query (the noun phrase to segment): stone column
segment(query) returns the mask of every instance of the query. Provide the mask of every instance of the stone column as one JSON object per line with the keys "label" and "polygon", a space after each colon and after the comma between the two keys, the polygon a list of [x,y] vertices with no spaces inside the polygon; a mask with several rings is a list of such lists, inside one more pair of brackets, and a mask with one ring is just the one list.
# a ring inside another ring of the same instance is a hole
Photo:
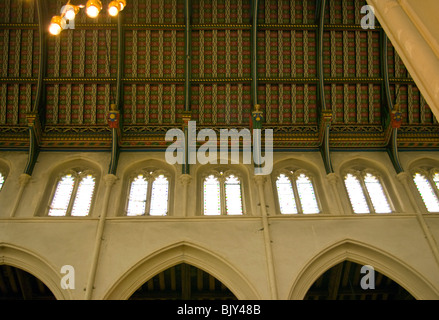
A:
{"label": "stone column", "polygon": [[[183,189],[181,207],[182,208],[181,215],[183,216],[187,216],[187,201],[188,191],[188,187],[192,180],[192,176],[188,174],[183,174],[179,176],[179,182],[183,185]],[[175,198],[174,196],[174,203],[176,203]]]}
{"label": "stone column", "polygon": [[10,217],[14,217],[21,200],[22,195],[26,186],[27,186],[31,179],[31,176],[27,174],[24,173],[20,175],[19,180],[19,185],[20,187],[15,200],[14,206],[11,212]]}
{"label": "stone column", "polygon": [[346,213],[342,204],[341,196],[338,189],[338,185],[340,180],[339,176],[335,173],[328,173],[326,177],[328,181],[331,186],[332,192],[339,211],[342,214],[346,214]]}
{"label": "stone column", "polygon": [[409,198],[415,213],[418,221],[426,239],[430,247],[438,265],[439,265],[439,252],[437,244],[426,222],[422,212],[421,213],[418,207],[413,192],[415,192],[414,188],[410,187],[411,176],[406,172],[402,172],[397,175],[398,180],[402,183]]}
{"label": "stone column", "polygon": [[257,175],[253,178],[258,188],[259,197],[262,217],[262,222],[263,226],[262,230],[264,235],[264,241],[265,247],[267,268],[269,273],[269,283],[271,291],[272,299],[277,301],[277,287],[274,266],[274,262],[272,252],[270,234],[269,229],[268,216],[266,208],[265,194],[264,189],[265,183],[267,179],[266,176],[261,175]]}
{"label": "stone column", "polygon": [[118,178],[112,174],[108,174],[103,178],[106,186],[104,198],[102,211],[99,217],[99,221],[97,230],[96,234],[94,252],[89,276],[86,288],[85,297],[86,300],[90,300],[93,292],[96,273],[100,251],[101,246],[103,238],[102,239],[108,209],[110,196],[112,188]]}

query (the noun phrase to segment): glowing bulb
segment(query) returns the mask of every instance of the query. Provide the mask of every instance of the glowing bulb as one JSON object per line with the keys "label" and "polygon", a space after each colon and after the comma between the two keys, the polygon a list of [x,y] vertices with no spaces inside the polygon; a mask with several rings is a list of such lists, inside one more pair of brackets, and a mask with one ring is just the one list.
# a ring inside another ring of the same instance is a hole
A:
{"label": "glowing bulb", "polygon": [[102,9],[102,4],[100,0],[89,0],[86,5],[86,12],[88,16],[92,18],[96,18],[99,14],[99,13]]}
{"label": "glowing bulb", "polygon": [[118,15],[119,11],[116,7],[110,7],[109,10],[108,9],[110,15],[113,16],[113,17]]}
{"label": "glowing bulb", "polygon": [[50,26],[49,31],[52,35],[56,35],[60,34],[61,30],[61,27],[57,24],[52,23]]}
{"label": "glowing bulb", "polygon": [[118,15],[120,8],[120,3],[117,1],[111,1],[109,5],[108,11],[110,15],[114,17]]}
{"label": "glowing bulb", "polygon": [[67,20],[74,20],[76,15],[79,11],[79,7],[77,6],[70,5],[66,5],[65,10],[65,15],[64,15]]}
{"label": "glowing bulb", "polygon": [[49,31],[52,35],[56,35],[60,34],[60,33],[62,29],[61,24],[62,26],[62,18],[59,16],[54,16],[51,21],[50,28],[49,26]]}
{"label": "glowing bulb", "polygon": [[98,16],[99,12],[98,8],[94,6],[89,6],[91,7],[87,8],[87,15],[92,18],[96,18]]}

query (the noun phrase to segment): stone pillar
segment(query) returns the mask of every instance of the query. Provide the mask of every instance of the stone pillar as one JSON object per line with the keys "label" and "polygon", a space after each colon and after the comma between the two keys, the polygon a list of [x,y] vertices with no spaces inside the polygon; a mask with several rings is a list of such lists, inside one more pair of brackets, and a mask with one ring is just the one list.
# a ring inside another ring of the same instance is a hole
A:
{"label": "stone pillar", "polygon": [[92,263],[88,280],[86,288],[85,297],[86,300],[90,300],[93,292],[96,273],[100,251],[101,246],[103,238],[102,239],[108,209],[110,196],[112,188],[118,178],[112,174],[108,174],[103,178],[106,186],[104,198],[102,211],[99,217],[99,221],[97,230],[96,234],[94,251],[93,256]]}
{"label": "stone pillar", "polygon": [[265,194],[264,189],[265,183],[267,179],[266,176],[261,175],[257,175],[253,178],[258,188],[259,197],[262,217],[262,223],[263,227],[262,229],[264,236],[264,241],[265,247],[267,268],[269,273],[269,282],[272,298],[273,300],[277,300],[277,287],[274,266],[274,262],[272,252],[270,235],[269,228],[268,217],[266,207]]}
{"label": "stone pillar", "polygon": [[410,185],[411,176],[406,172],[402,172],[397,175],[398,180],[402,183],[409,198],[415,213],[418,221],[426,239],[430,247],[438,265],[439,265],[439,252],[437,244],[434,238],[422,213],[419,209],[416,202],[413,192],[415,192],[414,188],[411,188]]}
{"label": "stone pillar", "polygon": [[20,175],[19,180],[19,185],[20,187],[15,200],[14,206],[11,212],[10,217],[14,217],[21,200],[22,195],[26,186],[27,186],[31,179],[31,176],[25,173],[24,173]]}
{"label": "stone pillar", "polygon": [[[187,205],[188,187],[192,180],[192,176],[188,174],[183,174],[178,177],[179,181],[183,186],[183,193],[181,199],[182,199],[181,206],[182,210],[181,212],[181,216],[187,216]],[[176,203],[175,198],[174,196],[174,203]]]}
{"label": "stone pillar", "polygon": [[342,214],[347,214],[342,204],[341,196],[339,191],[338,186],[340,180],[339,176],[335,173],[328,173],[326,177],[331,187],[332,192],[339,211]]}

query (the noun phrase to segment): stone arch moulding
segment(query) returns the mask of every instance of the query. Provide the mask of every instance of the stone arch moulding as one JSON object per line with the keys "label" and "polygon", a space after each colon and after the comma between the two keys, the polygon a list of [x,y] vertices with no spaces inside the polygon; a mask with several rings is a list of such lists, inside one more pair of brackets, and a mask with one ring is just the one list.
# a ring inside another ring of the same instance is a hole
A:
{"label": "stone arch moulding", "polygon": [[258,300],[260,298],[256,291],[250,283],[241,272],[227,262],[222,258],[207,250],[197,245],[183,241],[166,247],[155,252],[143,259],[133,266],[108,290],[103,299],[108,300],[126,300],[143,284],[157,274],[171,267],[181,263],[186,263],[192,265],[205,271],[212,275],[230,289],[235,296],[240,300]]}
{"label": "stone arch moulding", "polygon": [[36,254],[26,249],[13,245],[5,243],[0,243],[0,265],[7,265],[21,269],[31,274],[43,282],[53,294],[57,300],[72,300],[72,298],[70,290],[63,290],[61,287],[61,282],[62,274],[56,271],[56,269],[43,259]]}
{"label": "stone arch moulding", "polygon": [[379,249],[371,246],[354,240],[343,240],[328,247],[308,262],[299,274],[295,281],[289,294],[288,299],[295,300],[302,300],[311,286],[318,278],[322,274],[334,266],[343,261],[348,260],[360,264],[373,266],[375,270],[385,275],[393,280],[403,287],[418,300],[437,300],[439,297],[439,291],[425,278],[415,270],[402,261]]}

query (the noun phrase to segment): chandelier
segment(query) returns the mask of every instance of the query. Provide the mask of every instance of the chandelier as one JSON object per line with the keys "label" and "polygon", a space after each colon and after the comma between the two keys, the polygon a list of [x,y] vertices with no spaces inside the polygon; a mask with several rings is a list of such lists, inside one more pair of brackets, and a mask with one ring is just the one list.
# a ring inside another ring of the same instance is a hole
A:
{"label": "chandelier", "polygon": [[[75,5],[71,4],[69,0],[66,5],[62,8],[62,12],[60,16],[55,16],[51,19],[51,23],[49,29],[50,34],[55,35],[60,34],[66,23],[66,20],[72,21],[82,8],[85,8],[87,15],[91,18],[96,18],[99,14],[103,8],[101,0],[88,0],[84,6],[83,4]],[[109,2],[108,9],[108,14],[113,17],[117,16],[126,6],[126,0],[114,0]]]}

